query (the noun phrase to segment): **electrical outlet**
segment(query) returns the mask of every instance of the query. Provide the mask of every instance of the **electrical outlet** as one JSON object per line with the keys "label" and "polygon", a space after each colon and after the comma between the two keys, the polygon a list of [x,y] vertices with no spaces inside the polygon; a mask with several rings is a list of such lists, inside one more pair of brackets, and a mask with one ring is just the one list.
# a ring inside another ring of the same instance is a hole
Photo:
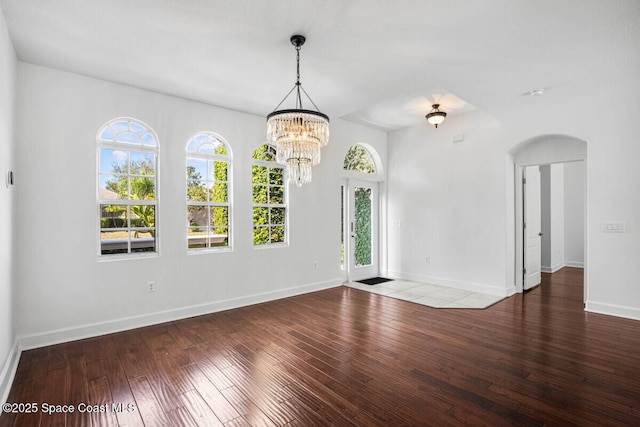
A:
{"label": "electrical outlet", "polygon": [[429,264],[431,261],[430,257],[426,256],[428,257],[425,257],[425,263]]}
{"label": "electrical outlet", "polygon": [[316,270],[317,270],[317,261],[313,261],[313,269]]}
{"label": "electrical outlet", "polygon": [[153,281],[149,281],[148,284],[148,292],[150,293],[155,292],[156,288],[155,287],[155,283]]}

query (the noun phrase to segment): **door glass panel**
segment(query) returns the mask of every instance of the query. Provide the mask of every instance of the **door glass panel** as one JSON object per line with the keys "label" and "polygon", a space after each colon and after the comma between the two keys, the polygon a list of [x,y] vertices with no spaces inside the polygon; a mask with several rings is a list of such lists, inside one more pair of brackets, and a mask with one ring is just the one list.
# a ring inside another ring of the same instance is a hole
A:
{"label": "door glass panel", "polygon": [[372,257],[372,241],[371,237],[372,233],[372,188],[355,187],[355,194],[355,266],[358,267],[371,265]]}
{"label": "door glass panel", "polygon": [[343,184],[340,189],[341,205],[341,269],[345,270],[345,228],[344,230],[345,224],[345,216],[344,218],[345,212],[345,188]]}

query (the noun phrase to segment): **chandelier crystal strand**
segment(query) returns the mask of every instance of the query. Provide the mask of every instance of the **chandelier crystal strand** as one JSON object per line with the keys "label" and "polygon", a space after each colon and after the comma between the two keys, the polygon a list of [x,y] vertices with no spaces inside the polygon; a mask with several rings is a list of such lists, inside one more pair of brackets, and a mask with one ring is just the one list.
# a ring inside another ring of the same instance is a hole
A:
{"label": "chandelier crystal strand", "polygon": [[289,182],[294,183],[299,187],[303,184],[311,182],[312,174],[312,169],[310,161],[308,159],[300,158],[291,158],[287,160],[287,166],[289,173]]}
{"label": "chandelier crystal strand", "polygon": [[294,87],[281,102],[276,109],[288,98],[291,93],[295,92],[296,96],[295,109],[273,111],[267,118],[267,139],[276,146],[276,161],[286,166],[289,182],[300,186],[305,183],[311,182],[311,167],[320,163],[321,157],[321,148],[327,145],[329,140],[329,117],[318,111],[302,109],[301,93],[304,93],[311,103],[317,109],[313,101],[302,87],[300,82],[299,59],[299,51],[305,40],[303,36],[293,35],[290,40],[296,48],[296,83]]}
{"label": "chandelier crystal strand", "polygon": [[277,162],[281,164],[286,164],[287,159],[300,157],[308,158],[312,161],[312,165],[317,165],[320,161],[320,148],[327,145],[329,138],[329,123],[321,117],[304,113],[284,113],[270,117],[268,124],[268,139],[275,143],[277,151]]}

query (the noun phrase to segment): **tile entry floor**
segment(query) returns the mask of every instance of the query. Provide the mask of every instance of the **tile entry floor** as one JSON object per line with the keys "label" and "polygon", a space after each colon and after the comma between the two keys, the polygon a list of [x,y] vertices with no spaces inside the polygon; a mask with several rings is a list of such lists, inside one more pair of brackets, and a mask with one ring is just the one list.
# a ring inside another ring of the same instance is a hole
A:
{"label": "tile entry floor", "polygon": [[428,306],[435,308],[460,308],[483,309],[488,307],[504,299],[506,297],[495,295],[475,292],[442,286],[401,280],[394,280],[375,285],[368,285],[357,282],[351,282],[345,283],[345,286],[373,293]]}

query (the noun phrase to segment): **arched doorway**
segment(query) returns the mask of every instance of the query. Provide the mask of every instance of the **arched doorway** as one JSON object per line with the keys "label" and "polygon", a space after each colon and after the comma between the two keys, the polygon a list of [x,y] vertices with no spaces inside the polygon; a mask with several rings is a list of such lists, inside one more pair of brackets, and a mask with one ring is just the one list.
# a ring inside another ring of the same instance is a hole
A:
{"label": "arched doorway", "polygon": [[[533,176],[548,173],[559,165],[582,162],[582,184],[579,191],[583,191],[582,226],[583,255],[585,272],[585,287],[584,298],[586,302],[588,287],[588,246],[586,232],[586,226],[588,213],[587,204],[587,145],[586,141],[571,136],[561,135],[543,135],[523,141],[508,152],[514,178],[513,185],[514,204],[513,209],[514,227],[510,234],[513,238],[514,246],[513,262],[514,266],[514,283],[516,292],[523,292],[531,280],[532,269],[537,267],[530,262],[539,254],[532,254],[530,249],[536,246],[530,243],[535,240],[536,229],[539,224],[527,224],[526,218],[529,214],[534,219],[536,214],[531,215],[532,210],[541,209],[545,201],[532,199],[531,194],[541,194],[545,193],[539,188],[526,188],[533,183],[526,184],[525,176],[534,171]],[[540,226],[540,236],[548,240],[552,236],[545,236]],[[541,211],[541,222],[544,218],[549,212]],[[544,240],[541,241],[541,249],[544,245]]]}

